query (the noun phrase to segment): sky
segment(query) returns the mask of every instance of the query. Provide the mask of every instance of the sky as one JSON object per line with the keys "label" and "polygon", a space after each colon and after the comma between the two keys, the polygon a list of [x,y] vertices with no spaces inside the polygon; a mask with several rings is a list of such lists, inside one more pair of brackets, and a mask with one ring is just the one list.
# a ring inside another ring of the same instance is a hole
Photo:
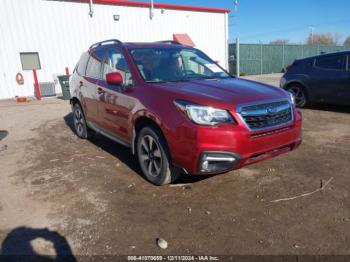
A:
{"label": "sky", "polygon": [[[268,43],[271,41],[279,39],[285,39],[292,43],[304,43],[310,32],[312,27],[315,34],[324,33],[328,33],[337,34],[342,45],[346,37],[350,36],[350,0],[238,0],[238,10],[234,13],[234,0],[156,0],[154,2],[184,5],[205,6],[230,9],[229,19],[230,37],[231,42],[239,36],[241,43]],[[149,2],[149,0],[140,0],[138,1]]]}

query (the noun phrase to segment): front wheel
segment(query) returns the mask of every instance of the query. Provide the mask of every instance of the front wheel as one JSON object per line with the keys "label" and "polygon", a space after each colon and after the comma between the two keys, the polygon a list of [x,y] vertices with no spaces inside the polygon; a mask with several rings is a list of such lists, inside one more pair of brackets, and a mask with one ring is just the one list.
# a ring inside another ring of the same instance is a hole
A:
{"label": "front wheel", "polygon": [[168,184],[175,181],[179,175],[171,170],[170,157],[167,146],[166,142],[160,131],[156,128],[152,126],[148,126],[143,128],[140,132],[138,136],[137,143],[137,154],[140,166],[143,173],[148,180],[152,183],[158,186]]}
{"label": "front wheel", "polygon": [[295,102],[296,106],[301,108],[306,106],[308,102],[306,93],[304,89],[301,85],[295,84],[290,85],[292,86],[287,87],[286,91],[290,92],[294,97],[295,98]]}

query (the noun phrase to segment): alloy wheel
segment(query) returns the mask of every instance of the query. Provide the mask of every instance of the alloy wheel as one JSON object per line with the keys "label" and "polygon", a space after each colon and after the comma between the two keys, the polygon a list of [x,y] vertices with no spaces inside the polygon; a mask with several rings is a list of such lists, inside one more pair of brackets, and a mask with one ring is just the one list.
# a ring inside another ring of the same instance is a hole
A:
{"label": "alloy wheel", "polygon": [[147,170],[148,174],[155,177],[160,175],[161,174],[162,162],[162,157],[159,143],[151,136],[149,135],[145,135],[141,140],[141,144],[140,161],[144,168],[144,170]]}
{"label": "alloy wheel", "polygon": [[84,132],[85,123],[83,114],[82,113],[80,108],[76,108],[74,111],[74,122],[75,128],[77,133],[79,137],[83,136]]}

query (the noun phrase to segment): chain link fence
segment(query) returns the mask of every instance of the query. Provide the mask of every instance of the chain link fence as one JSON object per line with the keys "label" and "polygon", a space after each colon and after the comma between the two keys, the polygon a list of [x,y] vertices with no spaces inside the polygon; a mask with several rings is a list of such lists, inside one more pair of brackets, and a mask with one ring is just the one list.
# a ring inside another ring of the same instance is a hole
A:
{"label": "chain link fence", "polygon": [[[295,45],[289,44],[285,45],[263,44],[238,44],[239,48],[237,50],[237,43],[229,44],[229,57],[230,73],[236,75],[237,75],[237,63],[239,62],[238,70],[240,75],[250,75],[276,73],[281,72],[283,68],[292,63],[296,59],[325,53],[348,50],[350,49],[350,47],[346,46],[306,45]],[[237,60],[237,55],[240,58]]]}

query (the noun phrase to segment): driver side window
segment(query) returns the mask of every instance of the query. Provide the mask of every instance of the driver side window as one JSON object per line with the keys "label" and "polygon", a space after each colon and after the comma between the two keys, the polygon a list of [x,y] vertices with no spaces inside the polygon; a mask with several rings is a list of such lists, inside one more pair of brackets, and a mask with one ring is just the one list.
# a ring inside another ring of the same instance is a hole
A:
{"label": "driver side window", "polygon": [[103,79],[106,80],[106,74],[113,72],[117,72],[120,73],[123,79],[123,86],[131,86],[133,85],[133,81],[131,73],[129,67],[125,58],[121,51],[113,48],[114,49],[109,49],[107,52],[107,56],[104,62],[103,69]]}

